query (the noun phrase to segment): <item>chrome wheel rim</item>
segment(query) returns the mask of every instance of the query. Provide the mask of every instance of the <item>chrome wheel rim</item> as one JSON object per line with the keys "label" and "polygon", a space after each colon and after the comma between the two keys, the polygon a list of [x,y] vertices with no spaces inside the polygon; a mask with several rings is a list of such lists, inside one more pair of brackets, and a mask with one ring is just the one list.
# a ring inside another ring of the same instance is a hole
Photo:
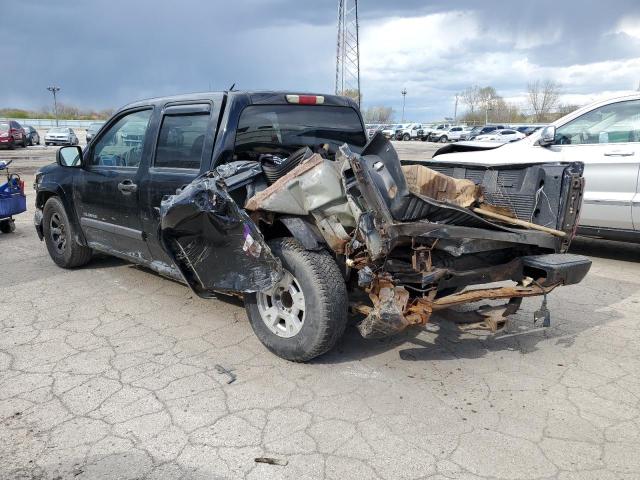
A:
{"label": "chrome wheel rim", "polygon": [[283,277],[272,289],[266,292],[259,292],[257,295],[257,306],[262,320],[270,331],[276,335],[283,338],[289,338],[298,334],[303,326],[305,318],[305,298],[299,283],[295,277],[289,272],[285,270]]}
{"label": "chrome wheel rim", "polygon": [[54,249],[60,254],[64,253],[66,245],[66,236],[65,227],[60,218],[59,213],[53,213],[50,219],[50,236]]}

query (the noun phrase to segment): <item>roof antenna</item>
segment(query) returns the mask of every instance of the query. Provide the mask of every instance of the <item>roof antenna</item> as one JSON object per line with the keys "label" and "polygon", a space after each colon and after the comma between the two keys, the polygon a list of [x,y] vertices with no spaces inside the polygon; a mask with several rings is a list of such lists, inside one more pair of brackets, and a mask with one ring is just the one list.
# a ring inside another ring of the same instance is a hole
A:
{"label": "roof antenna", "polygon": [[233,91],[234,87],[235,87],[235,83],[233,83],[231,87],[230,86],[229,91]]}

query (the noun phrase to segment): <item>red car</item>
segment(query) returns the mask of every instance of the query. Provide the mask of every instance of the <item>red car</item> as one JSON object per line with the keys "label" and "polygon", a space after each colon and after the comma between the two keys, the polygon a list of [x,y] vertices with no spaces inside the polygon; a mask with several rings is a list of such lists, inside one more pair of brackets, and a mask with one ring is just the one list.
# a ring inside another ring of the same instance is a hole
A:
{"label": "red car", "polygon": [[0,144],[12,149],[19,143],[24,148],[26,148],[28,144],[28,138],[23,128],[18,122],[10,120],[11,121],[0,121]]}

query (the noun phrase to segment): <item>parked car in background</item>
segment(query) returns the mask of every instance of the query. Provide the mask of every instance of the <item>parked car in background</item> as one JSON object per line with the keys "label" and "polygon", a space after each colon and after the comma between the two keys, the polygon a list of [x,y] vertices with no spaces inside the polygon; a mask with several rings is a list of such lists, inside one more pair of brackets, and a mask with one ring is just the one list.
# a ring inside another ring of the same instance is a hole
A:
{"label": "parked car in background", "polygon": [[45,145],[78,145],[79,141],[73,129],[68,127],[54,127],[49,129],[45,135]]}
{"label": "parked car in background", "polygon": [[470,133],[475,127],[473,126],[464,126],[462,131],[458,140],[461,141],[466,140]]}
{"label": "parked car in background", "polygon": [[416,123],[406,124],[401,126],[401,128],[396,131],[395,138],[397,140],[401,140],[406,141],[418,139],[418,130],[422,129],[422,124]]}
{"label": "parked car in background", "polygon": [[39,135],[37,131],[34,127],[30,126],[24,126],[23,128],[27,137],[28,143],[31,146],[40,144],[40,139]]}
{"label": "parked car in background", "polygon": [[[443,147],[434,154],[435,159],[448,159],[458,162],[488,162],[494,165],[516,162],[527,164],[535,162],[583,162],[586,187],[582,209],[579,214],[578,234],[615,240],[640,242],[640,189],[638,183],[640,172],[640,93],[594,102],[567,115],[518,142],[502,144],[485,142],[451,144]],[[544,200],[535,198],[528,201],[538,203],[539,212],[549,211]]]}
{"label": "parked car in background", "polygon": [[429,133],[428,140],[433,141],[438,141],[444,132],[448,130],[451,126],[451,124],[447,123],[443,124],[439,124],[432,128],[431,132]]}
{"label": "parked car in background", "polygon": [[11,120],[6,121],[0,121],[0,144],[11,149],[15,148],[16,145],[20,145],[24,148],[29,144],[24,130],[18,122]]}
{"label": "parked car in background", "polygon": [[431,133],[431,141],[445,143],[449,141],[456,141],[460,140],[461,135],[463,131],[463,126],[453,126],[448,129],[444,130],[436,130]]}
{"label": "parked car in background", "polygon": [[418,129],[417,134],[417,138],[422,141],[427,141],[431,133],[435,127],[435,125],[423,124],[422,123],[422,128]]}
{"label": "parked car in background", "polygon": [[86,131],[86,142],[88,143],[99,130],[105,122],[95,122],[90,124]]}
{"label": "parked car in background", "polygon": [[393,124],[391,125],[387,125],[382,129],[382,133],[386,138],[391,139],[395,138],[395,137],[397,130],[401,129],[403,125],[397,124]]}
{"label": "parked car in background", "polygon": [[505,142],[511,142],[523,139],[526,135],[513,129],[500,129],[483,135],[479,135],[474,139],[477,141]]}
{"label": "parked car in background", "polygon": [[492,132],[496,130],[507,128],[503,125],[486,125],[484,126],[480,126],[476,127],[471,131],[466,140],[473,140],[480,135],[484,135]]}
{"label": "parked car in background", "polygon": [[542,126],[519,126],[516,130],[528,136],[544,127]]}

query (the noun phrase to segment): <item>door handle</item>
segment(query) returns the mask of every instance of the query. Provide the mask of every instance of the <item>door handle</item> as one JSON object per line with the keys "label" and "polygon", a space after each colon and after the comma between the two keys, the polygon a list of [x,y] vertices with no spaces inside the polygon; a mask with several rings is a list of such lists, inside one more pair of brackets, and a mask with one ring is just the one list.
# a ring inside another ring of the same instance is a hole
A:
{"label": "door handle", "polygon": [[609,152],[605,152],[604,155],[607,156],[626,157],[635,155],[635,151],[628,152],[630,151],[625,152],[619,151],[611,151]]}
{"label": "door handle", "polygon": [[119,183],[118,184],[118,190],[122,193],[126,195],[127,194],[133,193],[137,191],[137,185],[135,184],[130,180],[125,180]]}

